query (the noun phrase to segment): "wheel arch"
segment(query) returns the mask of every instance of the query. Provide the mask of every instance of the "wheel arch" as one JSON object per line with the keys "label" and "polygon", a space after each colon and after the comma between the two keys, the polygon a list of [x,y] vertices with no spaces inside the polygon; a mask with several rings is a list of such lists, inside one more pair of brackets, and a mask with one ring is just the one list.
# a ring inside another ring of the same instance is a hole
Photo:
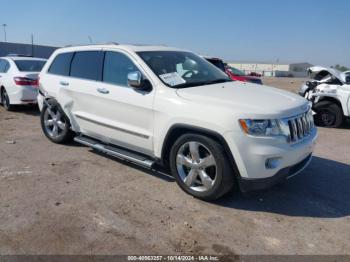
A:
{"label": "wheel arch", "polygon": [[325,101],[331,102],[336,104],[341,108],[342,112],[343,116],[345,111],[341,102],[338,98],[331,96],[318,96],[320,97],[318,102]]}
{"label": "wheel arch", "polygon": [[215,131],[208,129],[200,127],[190,125],[186,124],[175,124],[169,129],[165,137],[162,147],[161,154],[161,158],[162,164],[168,167],[169,166],[169,162],[170,148],[179,137],[184,134],[189,133],[204,135],[209,137],[216,141],[224,147],[225,153],[229,160],[231,166],[238,179],[241,176],[239,171],[233,155],[226,141],[223,136]]}

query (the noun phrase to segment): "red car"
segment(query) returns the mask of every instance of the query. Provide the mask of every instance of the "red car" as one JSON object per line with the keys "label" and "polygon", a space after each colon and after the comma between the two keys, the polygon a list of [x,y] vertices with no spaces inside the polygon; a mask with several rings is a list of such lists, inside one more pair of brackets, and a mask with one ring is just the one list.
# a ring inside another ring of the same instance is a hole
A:
{"label": "red car", "polygon": [[204,57],[205,59],[220,69],[224,72],[233,80],[237,81],[248,82],[262,85],[263,84],[262,80],[258,77],[250,76],[247,75],[243,72],[235,68],[227,66],[225,64],[222,60],[218,58],[214,58]]}

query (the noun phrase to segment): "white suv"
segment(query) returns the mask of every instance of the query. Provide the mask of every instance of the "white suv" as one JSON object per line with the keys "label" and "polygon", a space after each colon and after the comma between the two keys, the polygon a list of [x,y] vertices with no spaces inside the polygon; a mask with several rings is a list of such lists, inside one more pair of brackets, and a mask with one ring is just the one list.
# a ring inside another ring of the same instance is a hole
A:
{"label": "white suv", "polygon": [[162,163],[168,167],[182,189],[195,197],[206,200],[213,200],[228,192],[234,184],[238,183],[242,191],[256,190],[268,187],[283,179],[293,176],[305,168],[310,163],[317,133],[313,121],[309,103],[305,99],[291,93],[268,87],[262,87],[258,85],[232,81],[222,72],[204,59],[190,52],[168,47],[115,45],[100,45],[98,46],[72,47],[57,50],[51,57],[41,73],[38,102],[41,112],[41,122],[43,131],[50,140],[57,143],[67,142],[71,139],[100,151],[143,166],[150,167],[156,163]]}
{"label": "white suv", "polygon": [[6,57],[0,57],[0,101],[3,105],[6,110],[11,110],[13,107],[13,105],[26,104],[34,104],[37,102],[38,90],[38,74],[42,69],[46,61],[45,59],[17,56],[10,56]]}

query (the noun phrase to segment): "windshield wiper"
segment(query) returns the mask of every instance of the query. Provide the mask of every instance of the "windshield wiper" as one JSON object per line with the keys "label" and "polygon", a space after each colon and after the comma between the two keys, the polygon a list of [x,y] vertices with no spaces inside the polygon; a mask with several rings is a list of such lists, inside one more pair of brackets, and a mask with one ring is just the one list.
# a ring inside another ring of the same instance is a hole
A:
{"label": "windshield wiper", "polygon": [[232,82],[232,80],[230,79],[215,79],[217,80],[208,81],[204,84],[210,85],[208,84],[215,84],[228,82]]}
{"label": "windshield wiper", "polygon": [[220,83],[231,82],[233,81],[230,79],[215,79],[217,80],[205,81],[189,83],[191,82],[187,83],[186,83],[174,86],[174,88],[183,88],[199,86],[206,85],[216,84]]}

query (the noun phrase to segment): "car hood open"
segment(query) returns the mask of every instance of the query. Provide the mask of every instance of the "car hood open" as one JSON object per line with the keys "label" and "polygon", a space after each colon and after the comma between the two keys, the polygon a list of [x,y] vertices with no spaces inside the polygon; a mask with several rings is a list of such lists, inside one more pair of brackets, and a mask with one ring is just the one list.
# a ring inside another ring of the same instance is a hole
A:
{"label": "car hood open", "polygon": [[217,106],[229,106],[234,110],[250,115],[280,115],[291,116],[305,112],[307,109],[308,102],[303,98],[295,94],[275,88],[248,83],[243,83],[238,81],[218,84],[179,89],[177,90],[177,94],[182,98],[200,103],[206,103]]}
{"label": "car hood open", "polygon": [[309,67],[308,71],[310,75],[310,78],[314,79],[320,74],[326,72],[333,76],[342,82],[342,83],[346,83],[346,74],[343,73],[333,68],[324,67],[320,66]]}

